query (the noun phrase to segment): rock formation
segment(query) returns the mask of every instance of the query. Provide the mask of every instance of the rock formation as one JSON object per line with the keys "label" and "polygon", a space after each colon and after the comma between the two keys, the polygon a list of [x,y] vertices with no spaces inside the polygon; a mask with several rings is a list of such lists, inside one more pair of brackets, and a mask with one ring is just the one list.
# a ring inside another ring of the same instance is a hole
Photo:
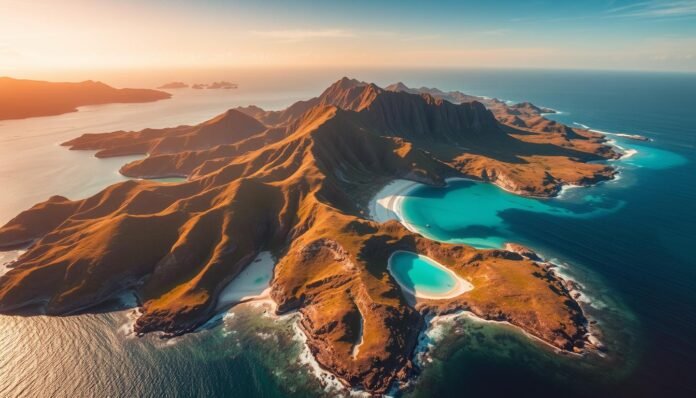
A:
{"label": "rock formation", "polygon": [[[483,250],[431,241],[409,231],[395,221],[380,224],[366,217],[366,202],[382,184],[396,177],[441,186],[447,177],[462,176],[488,180],[525,195],[551,196],[564,184],[587,184],[612,177],[613,169],[590,161],[615,156],[596,136],[503,124],[484,105],[476,101],[457,104],[426,94],[387,91],[376,85],[343,78],[314,99],[299,102],[282,111],[265,111],[257,107],[237,108],[196,126],[84,135],[66,143],[72,149],[97,149],[99,157],[149,152],[149,157],[126,164],[121,172],[134,177],[185,175],[189,181],[170,185],[136,179],[112,185],[92,197],[75,201],[56,196],[23,212],[0,229],[0,247],[30,246],[0,281],[0,312],[26,311],[30,306],[53,316],[84,311],[125,290],[135,290],[142,310],[134,328],[139,334],[158,331],[172,336],[195,330],[214,314],[218,295],[261,251],[271,250],[278,259],[270,291],[279,312],[299,311],[309,347],[319,363],[349,385],[382,394],[396,381],[408,378],[413,369],[411,358],[426,312],[446,312],[464,308],[483,318],[508,321],[561,350],[581,350],[585,343],[586,322],[581,309],[555,274],[526,256],[503,250]],[[387,270],[387,258],[397,249],[425,254],[474,284],[474,289],[446,302],[421,302],[413,306]],[[529,118],[528,112],[512,108],[522,120]]]}

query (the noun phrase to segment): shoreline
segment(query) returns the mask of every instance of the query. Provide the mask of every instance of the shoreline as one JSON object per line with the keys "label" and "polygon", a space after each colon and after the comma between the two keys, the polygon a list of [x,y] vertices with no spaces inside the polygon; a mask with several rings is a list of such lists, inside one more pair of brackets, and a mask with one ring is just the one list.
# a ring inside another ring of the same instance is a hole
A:
{"label": "shoreline", "polygon": [[272,281],[276,262],[272,255],[269,251],[262,251],[234,278],[222,289],[218,295],[215,310],[219,311],[225,308],[231,307],[237,304],[252,301],[270,299],[270,282]]}
{"label": "shoreline", "polygon": [[[388,259],[387,265],[387,269],[395,280],[403,290],[414,296],[417,299],[437,300],[454,298],[458,296],[474,289],[473,284],[458,275],[452,270],[427,256],[409,251],[401,250],[397,250],[392,253]],[[425,258],[451,276],[455,282],[455,286],[447,292],[440,294],[431,294],[419,292],[406,286],[397,278],[392,270],[393,258],[397,253],[410,253],[415,254],[419,257]]]}
{"label": "shoreline", "polygon": [[[384,222],[394,218],[411,231],[423,235],[416,227],[404,220],[401,207],[406,196],[413,190],[419,187],[420,183],[401,179],[395,179],[384,186],[369,202],[370,218],[378,222]],[[597,326],[592,324],[587,314],[587,310],[582,311],[587,321],[587,334],[584,339],[589,345],[580,353],[560,349],[549,342],[528,332],[522,328],[505,321],[488,320],[477,316],[470,311],[460,310],[453,314],[436,315],[427,322],[422,334],[427,334],[434,322],[442,322],[455,319],[461,316],[467,316],[478,321],[496,324],[506,324],[560,354],[569,354],[575,356],[582,356],[589,352],[596,352],[599,356],[604,356],[603,350],[604,346],[595,330]],[[581,307],[585,305],[594,307],[588,295],[580,288],[585,286],[561,271],[559,265],[541,256],[538,263],[546,264],[554,268],[552,272],[562,281],[566,288],[571,287],[570,292],[571,296]],[[392,253],[389,258],[387,268],[401,288],[409,294],[416,298],[434,299],[451,298],[460,295],[428,297],[428,295],[417,294],[412,290],[403,286],[393,274],[391,268]],[[563,186],[555,198],[561,198],[569,190],[587,186],[567,184]],[[485,182],[468,178],[458,177],[446,178],[446,183],[458,180],[465,180],[477,182]],[[414,359],[423,354],[420,341],[414,353]],[[610,181],[616,181],[621,177],[618,171]],[[516,194],[501,187],[489,181],[491,183],[504,191]],[[431,259],[431,260],[447,271],[452,271]],[[579,298],[574,297],[573,293],[579,294]],[[507,250],[503,247],[499,250]]]}
{"label": "shoreline", "polygon": [[412,191],[419,187],[420,183],[403,179],[394,179],[388,183],[375,194],[368,204],[369,215],[371,219],[381,223],[391,220],[397,220],[411,232],[419,233],[414,226],[404,221],[401,210],[401,205],[404,198]]}

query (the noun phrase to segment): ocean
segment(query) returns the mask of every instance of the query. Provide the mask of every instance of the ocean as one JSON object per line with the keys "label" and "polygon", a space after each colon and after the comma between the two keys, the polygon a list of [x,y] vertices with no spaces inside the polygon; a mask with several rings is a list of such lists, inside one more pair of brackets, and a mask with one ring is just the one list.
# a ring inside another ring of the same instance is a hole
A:
{"label": "ocean", "polygon": [[[509,327],[486,324],[463,318],[437,326],[425,336],[433,344],[423,370],[406,396],[595,396],[694,396],[696,388],[692,375],[696,364],[696,263],[691,254],[696,231],[696,75],[633,72],[481,70],[374,70],[349,73],[354,77],[384,85],[400,80],[410,86],[424,85],[515,101],[529,101],[561,112],[548,116],[568,124],[578,123],[602,131],[645,135],[654,140],[646,144],[612,136],[619,145],[638,150],[632,157],[615,163],[620,169],[620,180],[566,191],[561,199],[504,201],[495,187],[461,182],[447,189],[455,196],[472,192],[493,197],[504,204],[485,202],[487,210],[476,223],[494,226],[495,233],[478,231],[469,243],[495,245],[510,240],[529,246],[560,265],[563,273],[581,283],[591,318],[597,320],[608,349],[606,357],[572,358],[557,354]],[[249,396],[270,397],[335,395],[335,391],[324,389],[312,373],[292,317],[274,318],[263,305],[246,304],[220,315],[199,332],[164,341],[154,336],[133,337],[127,328],[133,316],[132,298],[126,297],[91,313],[62,317],[0,317],[0,396],[145,396]],[[69,151],[57,144],[82,133],[197,123],[235,105],[255,104],[277,109],[317,93],[342,75],[325,72],[294,79],[290,72],[276,89],[241,82],[239,91],[174,92],[174,99],[155,103],[94,106],[72,114],[0,123],[0,224],[10,220],[16,213],[55,193],[79,199],[123,178],[116,172],[125,159],[97,160],[90,153]],[[471,239],[470,231],[449,224],[438,231],[437,240]],[[423,189],[414,200],[424,200],[434,195]],[[16,253],[4,253],[0,263]],[[422,217],[437,217],[424,211]]]}

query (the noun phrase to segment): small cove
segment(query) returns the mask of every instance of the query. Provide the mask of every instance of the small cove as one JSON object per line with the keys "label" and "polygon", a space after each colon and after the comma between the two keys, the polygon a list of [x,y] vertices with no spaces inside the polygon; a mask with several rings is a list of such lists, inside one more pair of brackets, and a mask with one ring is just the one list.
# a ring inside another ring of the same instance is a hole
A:
{"label": "small cove", "polygon": [[473,288],[471,284],[460,278],[453,272],[428,257],[411,252],[405,251],[396,251],[390,257],[388,261],[388,269],[403,289],[417,297],[436,299],[452,297],[459,295]]}

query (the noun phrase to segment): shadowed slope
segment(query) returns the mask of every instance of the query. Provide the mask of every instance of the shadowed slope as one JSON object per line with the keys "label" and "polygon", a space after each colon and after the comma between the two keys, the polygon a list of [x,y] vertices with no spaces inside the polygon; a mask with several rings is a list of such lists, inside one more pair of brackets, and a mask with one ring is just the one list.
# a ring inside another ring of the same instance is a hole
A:
{"label": "shadowed slope", "polygon": [[[466,246],[441,244],[412,233],[396,222],[381,224],[364,218],[364,198],[389,179],[402,178],[440,186],[447,176],[472,175],[468,149],[489,155],[476,155],[485,171],[516,167],[521,170],[506,177],[517,184],[529,177],[524,193],[548,192],[536,174],[540,163],[529,161],[536,151],[545,160],[549,176],[557,165],[577,168],[580,177],[597,176],[590,167],[568,154],[596,155],[551,145],[526,142],[508,134],[479,102],[457,105],[428,96],[388,92],[374,85],[343,79],[325,91],[327,103],[317,104],[283,124],[258,133],[261,124],[234,110],[201,125],[128,133],[122,132],[84,136],[71,141],[71,145],[119,152],[129,139],[154,150],[171,141],[166,151],[124,166],[126,174],[143,176],[164,173],[189,175],[189,181],[175,185],[133,180],[116,184],[87,199],[72,201],[57,196],[20,214],[0,229],[0,247],[34,242],[0,280],[0,310],[7,313],[39,302],[48,314],[65,314],[87,309],[126,289],[135,290],[142,308],[134,329],[139,333],[159,331],[172,336],[196,329],[214,314],[219,292],[262,251],[271,250],[279,259],[274,272],[271,294],[281,312],[298,310],[309,347],[319,363],[348,384],[383,394],[395,380],[404,380],[412,371],[411,355],[423,323],[421,312],[467,309],[486,319],[504,319],[563,350],[580,350],[585,344],[585,318],[566,288],[548,269],[513,252],[477,250]],[[388,256],[396,250],[408,250],[427,255],[475,284],[474,290],[446,302],[411,305],[386,268]],[[553,189],[564,180],[555,177]]]}

